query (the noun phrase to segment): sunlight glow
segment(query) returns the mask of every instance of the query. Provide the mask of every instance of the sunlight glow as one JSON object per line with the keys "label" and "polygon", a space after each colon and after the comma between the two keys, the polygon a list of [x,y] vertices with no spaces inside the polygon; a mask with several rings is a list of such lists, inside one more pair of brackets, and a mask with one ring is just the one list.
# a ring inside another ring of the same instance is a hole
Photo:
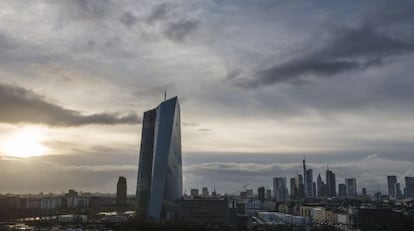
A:
{"label": "sunlight glow", "polygon": [[33,157],[34,156],[38,156],[46,154],[47,148],[41,144],[44,137],[41,129],[36,127],[25,127],[14,133],[8,140],[7,139],[3,148],[7,156],[23,158]]}

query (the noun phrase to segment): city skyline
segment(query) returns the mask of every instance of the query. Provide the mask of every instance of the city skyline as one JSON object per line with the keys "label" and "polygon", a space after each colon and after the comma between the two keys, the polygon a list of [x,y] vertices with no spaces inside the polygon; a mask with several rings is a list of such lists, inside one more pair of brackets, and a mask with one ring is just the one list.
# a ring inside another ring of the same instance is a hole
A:
{"label": "city skyline", "polygon": [[410,1],[312,1],[308,2],[276,1],[157,1],[146,2],[128,1],[73,1],[57,2],[44,0],[33,2],[2,1],[0,9],[0,153],[0,193],[19,193],[58,192],[70,188],[93,192],[113,192],[118,176],[125,176],[128,182],[128,194],[134,194],[139,150],[142,113],[163,101],[165,88],[168,96],[179,95],[182,113],[183,189],[207,187],[211,190],[215,186],[219,192],[234,192],[247,183],[255,188],[272,184],[273,177],[287,177],[287,181],[302,170],[301,160],[306,154],[307,168],[313,169],[313,182],[320,173],[324,182],[326,165],[336,174],[336,182],[344,183],[345,178],[356,178],[358,191],[364,187],[372,194],[376,191],[388,192],[386,176],[395,175],[401,184],[406,176],[414,176],[413,112],[414,82],[411,76],[414,51],[413,11],[414,3]]}

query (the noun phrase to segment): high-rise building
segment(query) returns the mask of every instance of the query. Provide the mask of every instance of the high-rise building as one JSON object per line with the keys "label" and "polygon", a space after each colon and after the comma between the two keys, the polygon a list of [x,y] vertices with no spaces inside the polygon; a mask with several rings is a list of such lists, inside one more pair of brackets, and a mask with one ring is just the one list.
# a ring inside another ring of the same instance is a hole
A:
{"label": "high-rise building", "polygon": [[312,196],[315,197],[316,197],[317,193],[316,192],[316,183],[314,182],[312,182]]}
{"label": "high-rise building", "polygon": [[293,176],[290,180],[290,195],[292,199],[294,199],[298,197],[298,191],[297,187],[296,178],[294,177]]}
{"label": "high-rise building", "polygon": [[173,216],[175,206],[174,202],[182,196],[182,167],[181,144],[180,119],[180,109],[177,96],[163,102],[157,107],[144,113],[142,125],[141,146],[140,152],[136,195],[137,197],[137,207],[136,211],[137,217],[143,219],[147,218],[156,220],[169,218]]}
{"label": "high-rise building", "polygon": [[341,183],[339,184],[338,185],[338,195],[339,197],[343,197],[347,195],[346,192],[346,185],[342,183]]}
{"label": "high-rise building", "polygon": [[209,192],[207,187],[203,187],[202,190],[202,196],[204,197],[208,197],[209,196]]}
{"label": "high-rise building", "polygon": [[397,192],[396,191],[397,177],[394,175],[390,176],[387,176],[388,193],[389,197],[395,199],[396,197]]}
{"label": "high-rise building", "polygon": [[190,191],[190,195],[193,197],[198,197],[199,195],[199,189],[191,189]]}
{"label": "high-rise building", "polygon": [[326,172],[326,180],[327,196],[330,197],[335,197],[336,195],[336,182],[335,175],[331,170],[327,169]]}
{"label": "high-rise building", "polygon": [[303,196],[306,197],[307,195],[307,188],[308,190],[307,182],[308,176],[307,178],[307,174],[306,161],[304,157],[303,162],[303,182],[304,190],[303,194],[304,192]]}
{"label": "high-rise building", "polygon": [[272,198],[272,196],[271,191],[272,193],[271,189],[266,189],[266,200],[271,200]]}
{"label": "high-rise building", "polygon": [[288,199],[288,191],[285,177],[277,177],[273,178],[273,188],[274,196],[276,200],[276,202],[286,202]]}
{"label": "high-rise building", "polygon": [[362,189],[362,194],[363,196],[367,196],[367,190],[364,186]]}
{"label": "high-rise building", "polygon": [[406,195],[412,197],[414,197],[414,177],[409,177],[407,176],[403,179],[405,179],[406,191]]}
{"label": "high-rise building", "polygon": [[304,185],[303,176],[300,174],[299,173],[296,177],[296,181],[297,187],[296,185],[298,192],[298,197],[303,198],[305,195]]}
{"label": "high-rise building", "polygon": [[258,200],[260,200],[262,202],[266,201],[265,200],[265,187],[260,187],[257,189],[258,193]]}
{"label": "high-rise building", "polygon": [[120,206],[125,205],[126,205],[127,193],[127,185],[126,178],[122,176],[120,176],[117,183],[116,200],[116,205]]}
{"label": "high-rise building", "polygon": [[306,195],[307,197],[311,197],[315,196],[313,194],[313,170],[311,169],[307,169],[306,171],[306,175],[305,179],[306,183],[305,184],[306,191]]}
{"label": "high-rise building", "polygon": [[316,188],[317,186],[317,196],[320,197],[325,196],[323,195],[322,194],[322,189],[324,182],[323,182],[321,177],[319,173],[318,175],[316,184],[317,184]]}
{"label": "high-rise building", "polygon": [[345,181],[346,191],[346,195],[350,197],[356,197],[357,195],[357,190],[356,179],[354,178],[346,178]]}
{"label": "high-rise building", "polygon": [[400,183],[396,183],[396,198],[399,199],[402,197],[402,192]]}

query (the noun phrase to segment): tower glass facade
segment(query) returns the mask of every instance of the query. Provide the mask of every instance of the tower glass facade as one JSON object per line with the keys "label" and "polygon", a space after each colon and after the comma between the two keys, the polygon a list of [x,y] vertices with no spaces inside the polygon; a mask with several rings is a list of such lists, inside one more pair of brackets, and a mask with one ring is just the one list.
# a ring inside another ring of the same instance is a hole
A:
{"label": "tower glass facade", "polygon": [[162,102],[157,108],[150,110],[144,113],[142,128],[141,148],[140,153],[136,195],[137,199],[137,206],[136,213],[139,218],[148,218],[157,220],[164,219],[169,220],[174,214],[174,201],[180,198],[182,194],[182,169],[180,118],[180,109],[177,97]]}

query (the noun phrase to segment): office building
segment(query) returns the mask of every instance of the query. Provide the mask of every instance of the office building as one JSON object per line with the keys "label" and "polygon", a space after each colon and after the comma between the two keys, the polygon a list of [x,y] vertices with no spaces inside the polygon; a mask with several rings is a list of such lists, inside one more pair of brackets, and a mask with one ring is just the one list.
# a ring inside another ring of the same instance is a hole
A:
{"label": "office building", "polygon": [[305,192],[304,187],[303,176],[300,174],[299,173],[296,177],[296,181],[297,187],[296,185],[298,192],[298,194],[297,194],[299,198],[301,198],[305,197]]}
{"label": "office building", "polygon": [[272,193],[271,189],[266,189],[266,200],[271,200],[272,198],[272,194],[270,193]]}
{"label": "office building", "polygon": [[315,196],[313,194],[313,170],[311,169],[307,169],[306,171],[306,175],[305,179],[306,183],[305,184],[306,191],[306,195],[307,197],[311,197]]}
{"label": "office building", "polygon": [[338,185],[338,196],[341,197],[345,197],[347,195],[346,190],[346,185],[341,183],[339,184]]}
{"label": "office building", "polygon": [[327,169],[326,172],[326,178],[327,196],[330,197],[336,197],[336,182],[335,175],[331,170]]}
{"label": "office building", "polygon": [[139,160],[139,164],[137,182],[137,206],[136,213],[138,218],[143,219],[155,219],[153,220],[167,219],[174,216],[174,202],[182,196],[182,168],[180,120],[180,109],[177,96],[163,102],[157,107],[144,113],[142,125],[141,146]]}
{"label": "office building", "polygon": [[258,193],[258,200],[260,200],[262,202],[266,201],[265,200],[265,189],[264,187],[260,187],[257,189]]}
{"label": "office building", "polygon": [[207,187],[203,187],[202,190],[202,196],[204,197],[208,197],[209,196],[209,192]]}
{"label": "office building", "polygon": [[357,195],[357,190],[356,179],[354,178],[346,178],[345,181],[346,191],[346,195],[350,197],[356,197]]}
{"label": "office building", "polygon": [[122,176],[120,176],[117,183],[116,201],[116,205],[121,206],[126,205],[127,193],[127,185],[126,178]]}
{"label": "office building", "polygon": [[389,198],[395,199],[396,197],[397,192],[396,191],[397,177],[394,175],[390,176],[387,176],[387,180],[388,192]]}
{"label": "office building", "polygon": [[323,193],[323,189],[322,189],[324,185],[324,181],[323,183],[322,178],[320,174],[318,174],[316,185],[317,189],[317,196],[319,197],[323,197],[325,193]]}
{"label": "office building", "polygon": [[414,177],[409,177],[407,176],[403,179],[405,179],[406,191],[406,195],[410,197],[414,197]]}
{"label": "office building", "polygon": [[304,186],[303,184],[304,189],[303,196],[305,197],[307,196],[308,188],[307,182],[308,180],[307,174],[306,161],[304,157],[303,162],[303,182]]}
{"label": "office building", "polygon": [[285,177],[276,177],[274,178],[273,179],[273,188],[274,196],[276,200],[277,203],[284,202],[286,202],[288,199],[288,191]]}
{"label": "office building", "polygon": [[199,189],[191,189],[190,192],[191,197],[194,197],[192,198],[197,197],[199,196]]}
{"label": "office building", "polygon": [[362,189],[362,194],[363,196],[367,196],[367,190],[364,186]]}
{"label": "office building", "polygon": [[290,180],[290,195],[292,199],[294,199],[298,197],[298,191],[297,187],[296,178],[294,177],[293,176]]}

